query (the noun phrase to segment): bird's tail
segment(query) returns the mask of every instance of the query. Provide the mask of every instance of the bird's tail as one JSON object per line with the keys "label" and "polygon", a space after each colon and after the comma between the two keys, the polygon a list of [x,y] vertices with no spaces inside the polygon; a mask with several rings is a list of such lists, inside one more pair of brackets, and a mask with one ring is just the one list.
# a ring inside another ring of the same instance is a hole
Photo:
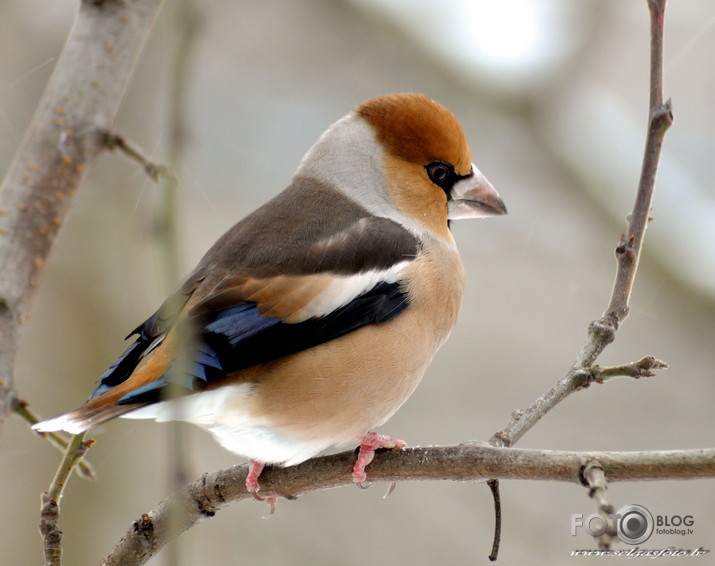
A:
{"label": "bird's tail", "polygon": [[91,428],[135,409],[141,405],[133,404],[127,404],[123,405],[115,405],[91,408],[84,406],[79,408],[57,416],[53,418],[42,421],[32,426],[33,430],[41,433],[46,432],[65,431],[71,434],[78,434],[86,431]]}

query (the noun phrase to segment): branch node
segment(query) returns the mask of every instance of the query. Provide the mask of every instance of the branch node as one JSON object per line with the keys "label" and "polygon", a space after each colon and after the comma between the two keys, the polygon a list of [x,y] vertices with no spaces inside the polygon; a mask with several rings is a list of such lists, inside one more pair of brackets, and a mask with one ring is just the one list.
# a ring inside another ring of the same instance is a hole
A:
{"label": "branch node", "polygon": [[606,345],[610,344],[614,340],[619,324],[619,318],[611,313],[606,313],[601,319],[592,321],[588,328],[591,339],[596,343]]}
{"label": "branch node", "polygon": [[[616,256],[619,260],[623,258],[633,262],[636,258],[637,252],[635,245],[635,236],[633,235],[622,234],[615,249]],[[629,220],[632,218],[632,214],[628,214]]]}
{"label": "branch node", "polygon": [[154,525],[152,520],[149,514],[142,514],[141,519],[133,523],[133,531],[139,534],[148,541],[151,542],[154,537]]}
{"label": "branch node", "polygon": [[572,378],[575,390],[587,389],[594,380],[592,372],[592,368],[585,369],[584,368],[573,369]]}
{"label": "branch node", "polygon": [[510,436],[503,429],[492,436],[489,442],[490,445],[498,447],[510,447],[512,441]]}
{"label": "branch node", "polygon": [[208,518],[214,517],[216,514],[216,509],[207,498],[202,498],[200,499],[196,499],[197,508],[202,515]]}
{"label": "branch node", "polygon": [[45,518],[52,517],[56,516],[59,510],[59,506],[57,500],[50,496],[48,492],[43,492],[42,496],[42,500],[41,515]]}
{"label": "branch node", "polygon": [[673,122],[674,118],[671,99],[669,98],[666,102],[655,109],[651,115],[650,119],[651,127],[657,131],[663,134],[669,129]]}
{"label": "branch node", "polygon": [[213,491],[214,495],[219,502],[221,503],[225,503],[226,499],[223,494],[221,490],[221,485],[220,487],[219,483],[215,483],[213,487]]}

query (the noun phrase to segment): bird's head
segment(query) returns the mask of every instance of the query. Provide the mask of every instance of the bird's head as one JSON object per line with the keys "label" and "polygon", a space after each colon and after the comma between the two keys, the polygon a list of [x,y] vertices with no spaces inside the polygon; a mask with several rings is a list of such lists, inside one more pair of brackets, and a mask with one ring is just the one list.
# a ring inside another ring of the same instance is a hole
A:
{"label": "bird's head", "polygon": [[446,236],[449,220],[486,217],[506,214],[506,208],[497,191],[471,161],[470,149],[461,126],[451,111],[428,97],[416,94],[392,94],[367,100],[328,129],[306,155],[297,174],[317,179],[338,189],[376,215],[388,217],[399,216],[432,232]]}

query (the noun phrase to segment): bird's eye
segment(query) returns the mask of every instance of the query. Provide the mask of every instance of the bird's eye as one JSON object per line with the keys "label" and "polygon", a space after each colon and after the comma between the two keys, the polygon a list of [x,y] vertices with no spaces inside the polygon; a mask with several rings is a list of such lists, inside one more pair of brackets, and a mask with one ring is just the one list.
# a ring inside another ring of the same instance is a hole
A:
{"label": "bird's eye", "polygon": [[455,174],[453,166],[444,162],[433,162],[425,166],[425,169],[430,181],[438,186],[449,195],[453,185],[458,180],[459,176]]}
{"label": "bird's eye", "polygon": [[440,162],[435,162],[426,166],[427,173],[431,181],[436,184],[440,185],[446,181],[450,177],[452,170],[450,166],[444,163]]}

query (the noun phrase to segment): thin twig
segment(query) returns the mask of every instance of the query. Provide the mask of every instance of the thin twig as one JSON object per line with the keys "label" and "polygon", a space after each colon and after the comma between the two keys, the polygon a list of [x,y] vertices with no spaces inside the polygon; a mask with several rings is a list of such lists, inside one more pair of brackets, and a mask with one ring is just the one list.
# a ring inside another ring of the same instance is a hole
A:
{"label": "thin twig", "polygon": [[647,356],[637,361],[623,365],[617,366],[603,367],[596,365],[592,366],[590,371],[592,380],[598,383],[602,383],[617,376],[629,377],[637,379],[644,377],[652,377],[656,375],[655,370],[665,369],[669,367],[668,364],[651,356]]}
{"label": "thin twig", "polygon": [[[382,481],[441,480],[467,481],[497,478],[506,479],[561,481],[582,485],[582,468],[589,460],[598,461],[611,482],[715,477],[715,448],[676,451],[626,452],[574,452],[492,447],[481,443],[467,443],[454,446],[396,449],[377,454],[370,466],[370,477],[373,482]],[[233,502],[252,498],[245,486],[247,465],[239,465],[227,469],[206,474],[171,496],[152,511],[145,512],[139,520],[131,525],[120,542],[102,562],[102,566],[126,566],[143,564],[158,552],[165,544],[200,520],[213,517],[223,507]],[[261,476],[261,486],[264,493],[293,499],[308,492],[352,485],[351,473],[355,457],[354,450],[310,460],[299,465],[286,468],[274,466],[266,467]],[[182,513],[179,526],[174,516],[169,529],[169,509],[173,507],[173,513]]]}
{"label": "thin twig", "polygon": [[583,468],[583,480],[589,488],[589,496],[597,503],[597,509],[607,527],[604,531],[598,538],[599,548],[607,550],[611,548],[612,542],[617,538],[614,518],[615,514],[615,509],[606,496],[607,486],[605,471],[599,462],[594,459],[589,459]]}
{"label": "thin twig", "polygon": [[154,162],[145,157],[144,152],[134,144],[115,132],[101,128],[98,132],[99,139],[102,146],[109,151],[119,150],[128,157],[141,165],[145,172],[154,182],[158,182],[161,177],[172,179],[175,183],[174,175],[168,167]]}
{"label": "thin twig", "polygon": [[487,483],[491,491],[494,504],[495,524],[493,542],[491,553],[488,557],[490,561],[496,561],[498,556],[501,538],[501,513],[501,503],[499,483],[498,479],[490,479]]}
{"label": "thin twig", "polygon": [[665,0],[648,0],[651,25],[651,40],[649,122],[640,179],[626,234],[622,235],[616,248],[617,270],[609,304],[603,316],[589,325],[587,341],[566,375],[524,410],[515,411],[506,427],[493,435],[489,442],[495,446],[512,446],[546,414],[573,392],[588,386],[592,378],[592,367],[598,357],[615,338],[616,332],[629,313],[629,303],[646,228],[648,224],[657,168],[665,134],[673,120],[670,100],[663,105],[663,37]]}
{"label": "thin twig", "polygon": [[62,560],[62,542],[63,534],[58,525],[61,498],[68,480],[73,471],[84,455],[94,442],[92,439],[84,440],[85,432],[72,437],[63,459],[47,492],[42,493],[40,530],[44,543],[44,549],[46,566],[61,566]]}
{"label": "thin twig", "polygon": [[[29,404],[25,400],[16,399],[13,411],[15,414],[32,426],[43,420],[29,408]],[[55,432],[36,432],[37,435],[43,438],[64,454],[70,442],[62,435]],[[81,477],[88,480],[96,480],[97,476],[91,464],[85,460],[81,460],[76,469],[76,473]]]}
{"label": "thin twig", "polygon": [[663,104],[663,40],[665,0],[648,0],[650,15],[651,41],[650,76],[649,123],[639,184],[635,203],[629,221],[628,229],[622,237],[616,249],[618,267],[610,304],[604,316],[616,327],[627,317],[629,310],[628,304],[644,238],[649,219],[656,174],[664,137],[673,121],[672,109],[670,99]]}
{"label": "thin twig", "polygon": [[608,344],[614,340],[616,331],[628,314],[630,298],[646,227],[648,222],[658,162],[665,133],[672,122],[670,103],[662,104],[662,65],[663,31],[665,0],[650,0],[651,36],[650,119],[640,180],[633,209],[626,234],[622,236],[616,249],[618,267],[609,305],[602,318],[591,323],[588,329],[588,339],[573,365],[564,377],[528,407],[518,413],[518,418],[513,417],[507,426],[492,437],[490,443],[499,446],[512,446],[547,413],[571,393],[588,385],[590,381],[590,371],[595,361]]}

